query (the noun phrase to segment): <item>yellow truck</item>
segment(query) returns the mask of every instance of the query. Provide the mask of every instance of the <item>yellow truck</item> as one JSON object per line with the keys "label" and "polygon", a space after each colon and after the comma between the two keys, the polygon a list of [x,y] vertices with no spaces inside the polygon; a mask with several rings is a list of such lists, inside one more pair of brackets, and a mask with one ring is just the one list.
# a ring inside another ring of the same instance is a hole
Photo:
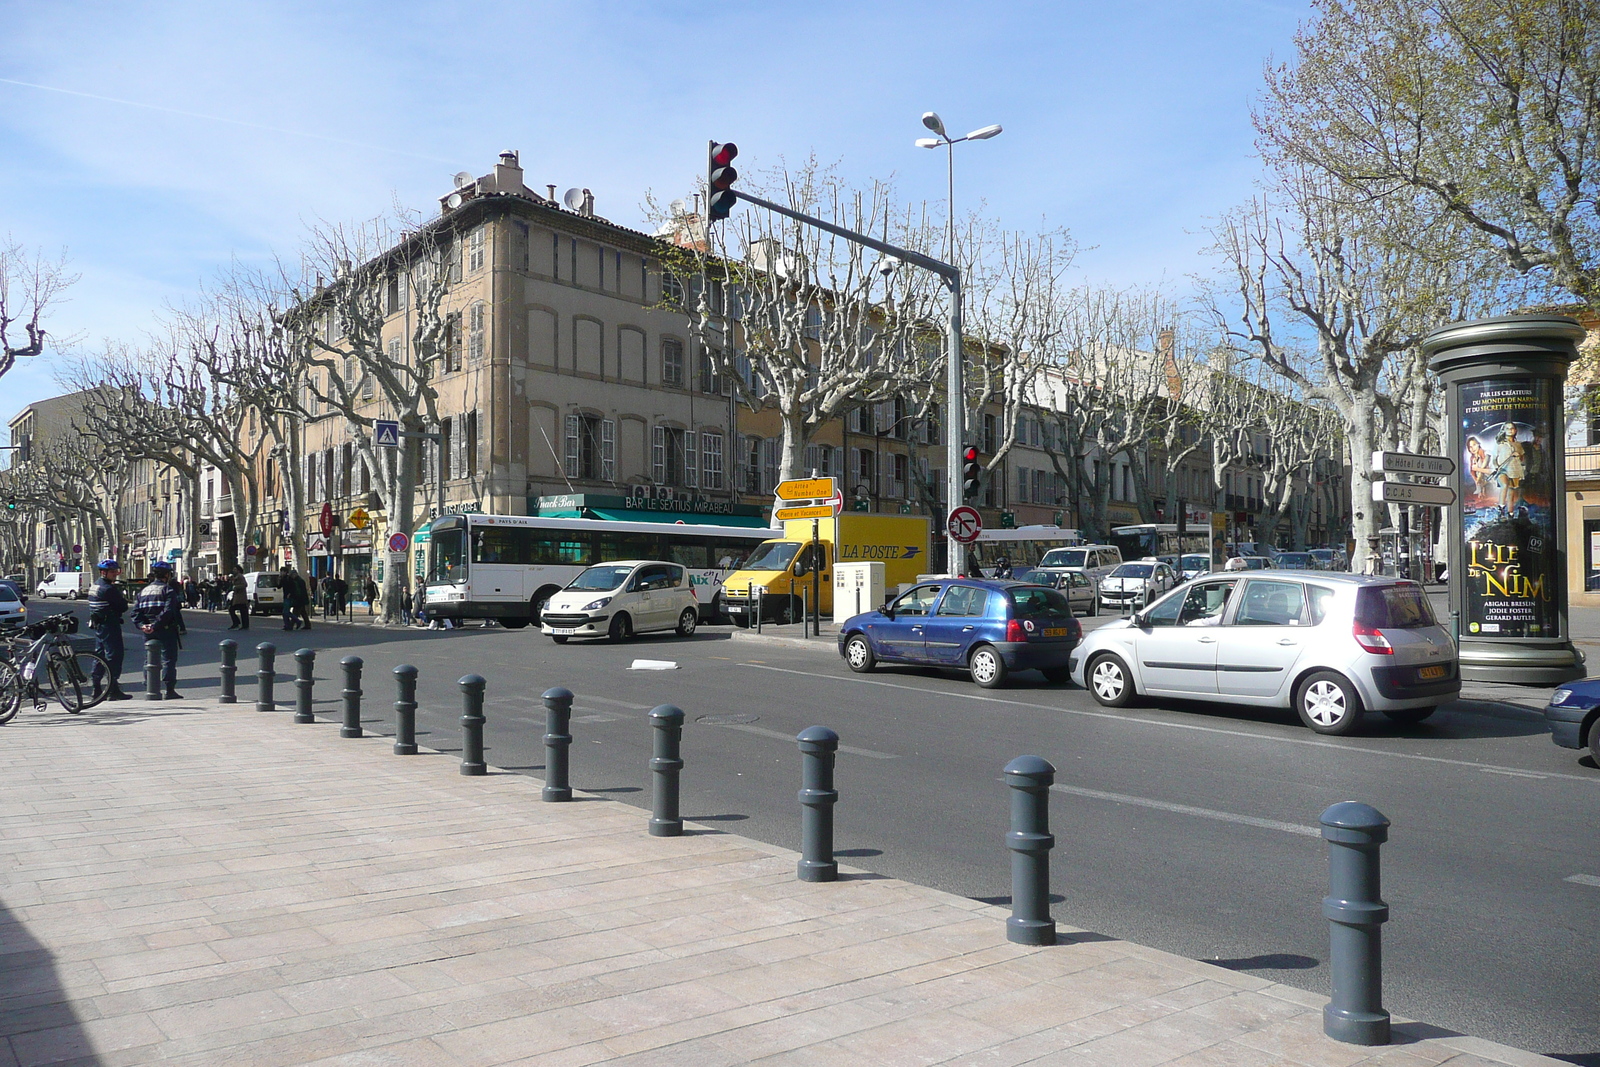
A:
{"label": "yellow truck", "polygon": [[722,611],[737,625],[751,625],[756,603],[760,603],[763,621],[789,622],[799,620],[803,604],[809,611],[813,590],[811,545],[814,521],[821,554],[820,593],[822,615],[827,616],[832,610],[832,565],[836,562],[882,561],[885,565],[885,585],[892,592],[900,583],[911,583],[929,569],[930,521],[927,517],[846,512],[835,518],[785,520],[783,537],[760,544],[740,568],[725,579],[719,597]]}

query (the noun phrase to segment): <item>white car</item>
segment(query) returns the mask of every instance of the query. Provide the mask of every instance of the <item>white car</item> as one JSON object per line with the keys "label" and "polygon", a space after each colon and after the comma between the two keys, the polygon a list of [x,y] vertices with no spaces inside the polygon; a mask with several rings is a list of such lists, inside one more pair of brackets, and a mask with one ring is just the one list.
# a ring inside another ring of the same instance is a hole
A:
{"label": "white car", "polygon": [[26,621],[26,608],[15,589],[8,583],[0,585],[0,631],[10,631],[20,628]]}
{"label": "white car", "polygon": [[1179,583],[1176,572],[1165,563],[1151,559],[1135,562],[1122,563],[1101,580],[1099,586],[1099,604],[1108,610],[1119,611],[1125,607],[1142,608]]}
{"label": "white car", "polygon": [[1163,696],[1267,707],[1293,707],[1304,724],[1320,734],[1343,735],[1356,730],[1365,711],[1380,711],[1400,723],[1417,723],[1459,694],[1461,685],[1456,649],[1448,632],[1437,623],[1422,587],[1411,581],[1343,574],[1277,571],[1208,576],[1188,584],[1135,615],[1092,631],[1075,652],[1072,677],[1105,706],[1121,708],[1138,696]]}
{"label": "white car", "polygon": [[581,572],[569,585],[549,598],[541,613],[541,631],[560,645],[572,637],[607,637],[614,641],[624,640],[639,632],[671,630],[684,637],[693,635],[698,621],[698,605],[685,567],[671,562],[633,560],[597,564]]}

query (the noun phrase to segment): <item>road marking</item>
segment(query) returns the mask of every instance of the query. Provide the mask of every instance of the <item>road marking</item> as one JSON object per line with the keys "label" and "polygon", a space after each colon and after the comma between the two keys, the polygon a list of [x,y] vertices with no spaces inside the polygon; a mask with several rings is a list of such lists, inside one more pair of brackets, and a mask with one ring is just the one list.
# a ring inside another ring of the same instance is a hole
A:
{"label": "road marking", "polygon": [[[905,690],[924,695],[935,695],[957,700],[1002,704],[1091,718],[1163,728],[1203,732],[1269,742],[1326,748],[1338,751],[1463,767],[1478,770],[1497,770],[1518,774],[1528,773],[1519,769],[1435,756],[1381,750],[1307,738],[1278,736],[1197,724],[1153,720],[1134,715],[1092,711],[967,693],[956,693],[927,688],[849,676],[840,676],[746,662],[739,665],[770,671]],[[1591,784],[1600,784],[1600,777],[1551,772],[1540,772],[1543,777]]]}
{"label": "road marking", "polygon": [[1248,816],[1133,796],[1057,784],[1050,787],[1051,791],[1132,805],[1181,814],[1199,816],[1220,821],[1269,829],[1305,836],[1320,837],[1322,832],[1316,827]]}
{"label": "road marking", "polygon": [[614,714],[601,712],[598,713],[575,716],[570,719],[570,722],[577,723],[597,723],[619,721],[621,717]]}
{"label": "road marking", "polygon": [[621,707],[633,710],[649,710],[655,706],[639,704],[596,696],[584,694],[582,700]]}
{"label": "road marking", "polygon": [[[797,741],[794,735],[746,724],[728,723],[710,723],[705,725],[721,729],[737,730],[783,741],[793,744]],[[899,758],[897,755],[853,747],[841,744],[837,750],[841,752],[876,759],[892,759]]]}
{"label": "road marking", "polygon": [[1546,774],[1487,766],[1481,769],[1486,773],[1525,778],[1540,779],[1547,777]]}
{"label": "road marking", "polygon": [[1565,878],[1564,881],[1583,885],[1596,886],[1600,886],[1600,877],[1592,875],[1577,874]]}

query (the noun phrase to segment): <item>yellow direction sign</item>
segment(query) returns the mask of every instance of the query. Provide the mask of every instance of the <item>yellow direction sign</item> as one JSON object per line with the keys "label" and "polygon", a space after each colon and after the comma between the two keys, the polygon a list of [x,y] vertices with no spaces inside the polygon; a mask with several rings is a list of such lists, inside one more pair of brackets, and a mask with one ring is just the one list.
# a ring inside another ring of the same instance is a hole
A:
{"label": "yellow direction sign", "polygon": [[363,508],[358,507],[350,513],[347,524],[356,529],[365,529],[369,522],[369,513]]}
{"label": "yellow direction sign", "polygon": [[777,508],[773,513],[773,520],[779,520],[817,518],[831,518],[836,514],[832,504],[822,504]]}
{"label": "yellow direction sign", "polygon": [[783,481],[776,486],[775,495],[779,500],[802,500],[825,499],[833,496],[836,490],[833,478],[814,478]]}

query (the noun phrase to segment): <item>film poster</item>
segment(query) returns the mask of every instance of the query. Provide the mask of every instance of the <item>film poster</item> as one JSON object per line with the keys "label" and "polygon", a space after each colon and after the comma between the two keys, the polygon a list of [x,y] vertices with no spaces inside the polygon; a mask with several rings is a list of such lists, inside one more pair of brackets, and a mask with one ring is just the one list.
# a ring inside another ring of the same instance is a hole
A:
{"label": "film poster", "polygon": [[1460,385],[1463,454],[1459,458],[1465,594],[1461,632],[1466,635],[1507,638],[1559,638],[1559,606],[1556,601],[1558,556],[1556,540],[1553,459],[1553,390],[1548,378],[1471,380]]}

